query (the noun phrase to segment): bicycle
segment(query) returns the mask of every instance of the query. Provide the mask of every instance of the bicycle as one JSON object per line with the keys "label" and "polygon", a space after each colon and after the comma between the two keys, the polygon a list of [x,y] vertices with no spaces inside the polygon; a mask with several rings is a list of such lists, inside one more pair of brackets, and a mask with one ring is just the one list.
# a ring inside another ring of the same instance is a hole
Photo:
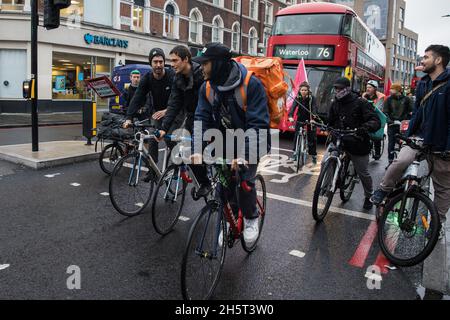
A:
{"label": "bicycle", "polygon": [[[157,184],[152,201],[152,222],[155,229],[160,235],[166,235],[172,231],[180,216],[184,205],[186,191],[188,184],[192,183],[195,185],[191,190],[191,195],[194,201],[201,199],[195,192],[201,187],[189,166],[183,163],[179,164],[174,163],[168,166],[162,175]],[[173,135],[166,135],[165,138],[174,141],[190,141],[192,138],[177,137]],[[181,145],[179,149],[178,155],[182,156],[185,147]],[[210,172],[208,172],[211,178],[214,175]],[[206,196],[204,201],[207,201]]]}
{"label": "bicycle", "polygon": [[355,186],[358,181],[357,174],[350,157],[343,149],[342,144],[342,138],[349,135],[358,137],[355,130],[346,130],[336,129],[323,125],[319,125],[331,134],[329,136],[334,136],[336,140],[335,144],[329,146],[329,156],[322,165],[316,186],[314,192],[312,206],[312,214],[314,219],[318,222],[322,222],[329,210],[332,200],[337,189],[340,188],[340,198],[344,203],[349,200],[353,192]]}
{"label": "bicycle", "polygon": [[382,156],[384,152],[385,147],[386,135],[385,133],[382,140],[378,140],[381,142],[380,153],[381,154],[377,154],[375,150],[375,141],[371,139],[371,157],[375,160],[379,160]]}
{"label": "bicycle", "polygon": [[260,238],[266,212],[266,189],[263,177],[257,173],[255,177],[256,205],[259,215],[259,234],[257,239],[250,247],[243,238],[244,222],[242,211],[231,204],[229,193],[233,192],[237,193],[240,187],[246,192],[253,191],[246,181],[241,181],[239,173],[234,176],[236,188],[229,190],[229,184],[232,178],[230,171],[225,163],[219,163],[215,165],[217,172],[216,178],[212,183],[214,187],[214,198],[208,201],[206,205],[200,212],[191,227],[189,234],[182,261],[181,282],[182,295],[185,300],[198,299],[210,299],[218,283],[225,259],[226,247],[232,248],[239,238],[243,248],[248,254],[254,251]]}
{"label": "bicycle", "polygon": [[[159,180],[168,163],[170,152],[168,146],[165,149],[162,171],[160,170],[150,155],[148,150],[145,146],[145,142],[149,139],[155,138],[155,134],[150,134],[149,127],[146,123],[148,120],[134,122],[134,128],[140,129],[135,134],[135,138],[133,143],[137,146],[133,152],[121,158],[115,165],[110,177],[109,190],[110,199],[114,207],[120,214],[130,217],[140,214],[149,204],[155,183]],[[142,172],[146,172],[145,176]]]}
{"label": "bicycle", "polygon": [[426,159],[431,153],[428,148],[423,146],[423,138],[408,138],[401,135],[396,135],[399,139],[412,148],[419,151],[414,162],[409,165],[402,178],[394,189],[377,208],[378,232],[378,242],[383,253],[389,261],[399,266],[413,266],[425,260],[432,251],[438,240],[439,236],[440,220],[437,210],[426,189],[434,167],[430,167],[427,175],[419,176],[419,170],[420,162]]}
{"label": "bicycle", "polygon": [[[397,120],[387,126],[390,127],[398,127],[401,135],[406,134],[407,131],[409,126],[409,120],[407,120],[399,121]],[[395,143],[393,151],[393,159],[397,159],[398,154],[403,146],[404,142],[401,140],[397,139],[396,143]],[[391,164],[393,162],[391,161],[385,168],[385,170],[387,170]]]}
{"label": "bicycle", "polygon": [[[103,147],[103,138],[101,143],[102,145],[102,150],[99,157],[99,164],[102,171],[108,175],[111,174],[117,162],[124,156],[128,154],[133,151],[135,146],[131,141],[125,140],[118,140],[111,138],[112,142]],[[96,151],[97,149],[97,145],[99,139],[96,143]]]}
{"label": "bicycle", "polygon": [[306,127],[309,123],[309,121],[305,121],[307,122],[298,122],[298,124],[297,124],[299,128],[298,133],[297,131],[295,135],[296,137],[294,153],[294,158],[296,162],[296,173],[298,173],[301,167],[303,167],[306,163],[308,154],[307,151],[308,146],[307,135],[307,131]]}

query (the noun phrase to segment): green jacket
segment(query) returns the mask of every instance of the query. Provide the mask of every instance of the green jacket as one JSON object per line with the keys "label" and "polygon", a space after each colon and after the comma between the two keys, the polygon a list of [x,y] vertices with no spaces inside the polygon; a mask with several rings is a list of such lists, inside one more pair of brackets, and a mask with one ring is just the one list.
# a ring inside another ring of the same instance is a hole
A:
{"label": "green jacket", "polygon": [[391,124],[395,121],[409,120],[411,116],[413,109],[413,105],[411,100],[407,97],[403,95],[399,96],[400,97],[395,97],[391,95],[387,99],[384,104],[383,111],[388,118],[387,123]]}

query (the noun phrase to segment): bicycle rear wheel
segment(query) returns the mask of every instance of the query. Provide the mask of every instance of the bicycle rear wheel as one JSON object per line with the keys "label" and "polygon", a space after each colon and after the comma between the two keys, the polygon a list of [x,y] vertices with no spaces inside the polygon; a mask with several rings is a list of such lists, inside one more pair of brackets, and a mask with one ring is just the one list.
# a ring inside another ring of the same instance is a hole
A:
{"label": "bicycle rear wheel", "polygon": [[347,158],[344,163],[341,171],[341,175],[340,179],[341,183],[340,190],[340,197],[343,203],[347,202],[350,199],[356,184],[356,177],[357,175],[355,169],[351,160]]}
{"label": "bicycle rear wheel", "polygon": [[396,265],[401,266],[413,266],[423,261],[432,251],[438,240],[440,223],[437,211],[432,201],[425,194],[415,191],[411,191],[407,196],[405,200],[405,207],[401,224],[400,222],[400,208],[403,200],[404,194],[402,193],[395,196],[387,203],[379,222],[378,233],[378,240],[380,247],[386,258]]}
{"label": "bicycle rear wheel", "polygon": [[[182,261],[181,282],[182,295],[185,300],[206,300],[211,297],[218,283],[224,262],[227,242],[225,221],[222,210],[216,201],[210,201],[200,212],[191,227]],[[221,230],[223,235],[221,246],[218,240]]]}
{"label": "bicycle rear wheel", "polygon": [[261,235],[262,229],[264,224],[264,220],[266,215],[266,198],[267,200],[265,181],[261,175],[256,175],[255,182],[255,187],[257,195],[256,201],[256,205],[258,212],[259,230],[259,234],[257,239],[252,246],[248,246],[244,239],[243,234],[241,237],[241,243],[244,250],[249,253],[253,252],[256,248],[258,242]]}
{"label": "bicycle rear wheel", "polygon": [[181,213],[184,205],[187,183],[182,179],[180,174],[181,166],[172,164],[166,170],[161,177],[156,187],[152,202],[152,222],[155,229],[159,234],[164,235],[168,234],[176,224]]}
{"label": "bicycle rear wheel", "polygon": [[316,221],[321,222],[325,217],[331,205],[332,200],[334,196],[334,192],[331,191],[335,171],[337,167],[337,163],[335,159],[331,158],[325,162],[322,168],[315,188],[312,205],[312,213],[313,217]]}
{"label": "bicycle rear wheel", "polygon": [[120,214],[131,217],[140,214],[146,207],[150,201],[153,190],[156,175],[150,165],[148,160],[144,157],[140,157],[139,153],[132,153],[120,159],[114,168],[110,178],[109,191],[111,201],[114,207]]}
{"label": "bicycle rear wheel", "polygon": [[109,175],[111,174],[113,170],[116,163],[123,157],[125,152],[124,151],[120,145],[120,144],[116,143],[112,143],[104,147],[99,157],[99,164],[102,171]]}

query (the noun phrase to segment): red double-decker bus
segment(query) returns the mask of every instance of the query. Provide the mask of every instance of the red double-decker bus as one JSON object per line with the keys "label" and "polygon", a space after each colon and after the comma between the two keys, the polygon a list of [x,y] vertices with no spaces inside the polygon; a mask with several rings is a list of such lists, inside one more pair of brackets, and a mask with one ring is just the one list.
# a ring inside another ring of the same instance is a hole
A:
{"label": "red double-decker bus", "polygon": [[[291,79],[295,79],[298,65],[302,57],[305,62],[308,80],[313,94],[317,99],[319,116],[326,121],[333,94],[333,83],[338,77],[345,76],[351,80],[353,91],[360,93],[364,92],[367,81],[373,79],[379,82],[381,93],[383,91],[386,56],[385,49],[383,45],[351,8],[343,5],[328,3],[307,3],[291,6],[281,10],[277,13],[272,35],[269,40],[267,55],[282,58],[284,67]],[[294,125],[289,123],[289,131],[294,131]]]}

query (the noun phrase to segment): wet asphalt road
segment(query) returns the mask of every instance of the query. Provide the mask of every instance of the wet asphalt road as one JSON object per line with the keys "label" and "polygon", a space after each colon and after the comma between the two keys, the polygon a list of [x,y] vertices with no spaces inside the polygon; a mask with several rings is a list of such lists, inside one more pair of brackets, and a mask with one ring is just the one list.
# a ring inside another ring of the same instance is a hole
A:
{"label": "wet asphalt road", "polygon": [[[100,194],[108,191],[108,178],[100,169],[96,161],[36,171],[0,161],[0,265],[10,265],[0,271],[0,299],[181,299],[180,283],[181,259],[190,224],[203,204],[187,197],[183,215],[191,220],[178,222],[174,231],[165,237],[159,236],[152,227],[150,210],[146,209],[143,215],[132,218],[121,217],[111,205],[109,197]],[[338,209],[328,215],[323,224],[316,224],[311,215],[310,203],[319,168],[295,175],[288,159],[291,142],[282,138],[278,156],[273,156],[280,161],[271,162],[284,174],[263,171],[269,195],[267,214],[261,239],[255,252],[248,256],[238,243],[233,249],[228,250],[220,282],[214,294],[214,299],[256,299],[417,299],[416,289],[421,279],[421,265],[412,268],[389,270],[387,274],[382,274],[381,289],[368,290],[367,268],[375,263],[380,251],[376,239],[369,245],[363,267],[355,267],[349,263],[368,231],[373,213],[362,210],[363,194],[361,185],[357,185],[351,200],[343,206],[336,196],[332,206]],[[74,264],[81,270],[81,290],[69,290],[66,283],[69,276],[66,269]],[[25,129],[0,130],[0,145],[6,141],[22,142],[26,139],[20,131]],[[48,135],[62,140],[76,134],[76,126],[49,128]],[[376,184],[381,178],[386,161],[385,156],[381,162],[371,162],[370,167]],[[292,249],[303,253],[302,257],[291,255]],[[57,174],[49,179],[47,174]],[[325,148],[321,145],[319,154]]]}

